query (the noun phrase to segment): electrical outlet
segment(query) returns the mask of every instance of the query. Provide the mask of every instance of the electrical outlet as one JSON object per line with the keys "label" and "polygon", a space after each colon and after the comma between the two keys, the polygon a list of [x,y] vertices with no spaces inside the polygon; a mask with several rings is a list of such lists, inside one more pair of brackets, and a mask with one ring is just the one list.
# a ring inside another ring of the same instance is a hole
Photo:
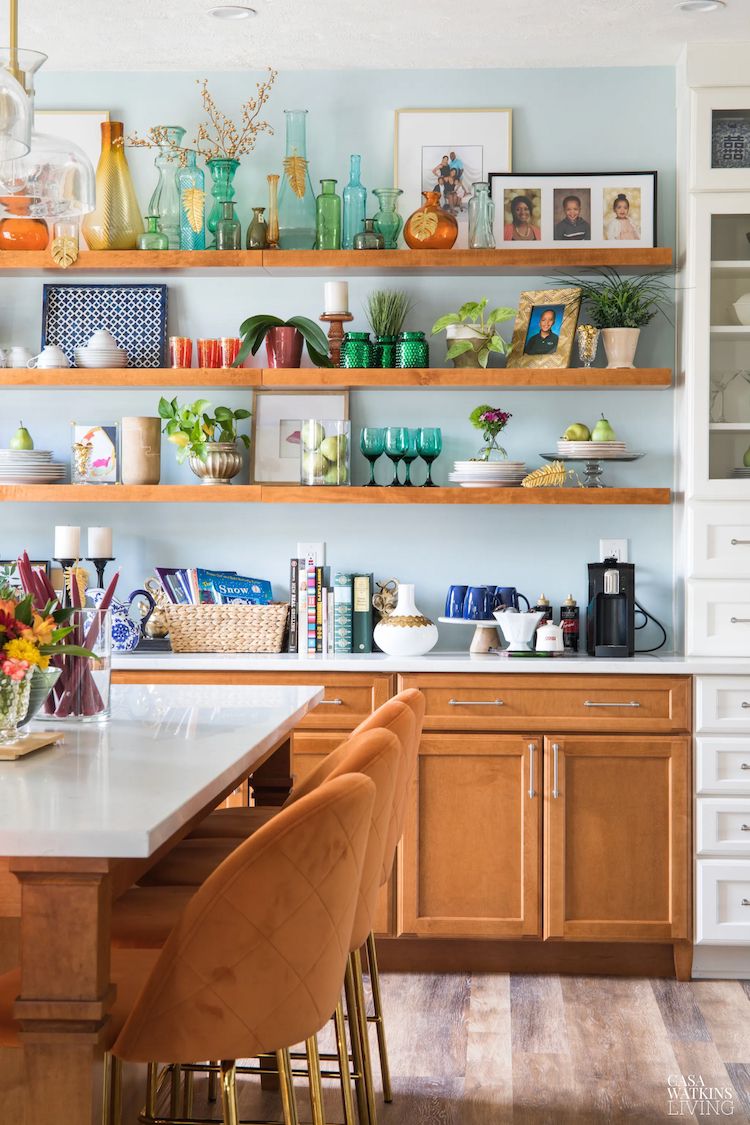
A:
{"label": "electrical outlet", "polygon": [[607,538],[605,539],[600,539],[600,561],[614,557],[619,562],[628,562],[628,539],[621,539]]}

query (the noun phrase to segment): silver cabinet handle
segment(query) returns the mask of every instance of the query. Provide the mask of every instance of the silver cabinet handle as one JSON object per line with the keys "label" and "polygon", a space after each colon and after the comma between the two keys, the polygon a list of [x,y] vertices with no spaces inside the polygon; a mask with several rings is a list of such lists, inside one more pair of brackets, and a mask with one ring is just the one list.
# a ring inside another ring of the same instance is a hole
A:
{"label": "silver cabinet handle", "polygon": [[552,797],[556,800],[559,796],[559,789],[558,785],[559,781],[559,744],[553,743],[553,780]]}
{"label": "silver cabinet handle", "polygon": [[746,832],[750,832],[750,825],[745,824],[741,824],[741,831]]}
{"label": "silver cabinet handle", "polygon": [[733,616],[729,619],[731,623],[750,623],[750,618],[740,618]]}
{"label": "silver cabinet handle", "polygon": [[451,698],[449,701],[449,706],[495,706],[497,707],[505,705],[503,701],[498,699],[483,701],[474,701],[460,700]]}
{"label": "silver cabinet handle", "polygon": [[750,540],[732,538],[730,541],[731,545],[750,545]]}
{"label": "silver cabinet handle", "polygon": [[741,905],[746,906],[750,906],[750,900],[746,899],[742,899],[741,901]]}
{"label": "silver cabinet handle", "polygon": [[746,701],[743,701],[741,705],[742,709],[746,709],[750,708],[750,702]]}
{"label": "silver cabinet handle", "polygon": [[531,742],[528,744],[529,754],[529,786],[528,795],[531,800],[535,797],[534,780],[534,756],[536,748],[535,743]]}
{"label": "silver cabinet handle", "polygon": [[748,763],[742,762],[740,768],[742,770],[750,770],[750,763]]}
{"label": "silver cabinet handle", "polygon": [[335,698],[331,699],[323,699],[319,705],[330,705],[339,706],[344,705],[344,701],[340,698]]}
{"label": "silver cabinet handle", "polygon": [[641,706],[640,702],[635,701],[623,702],[597,702],[586,700],[583,705],[588,708],[601,707],[616,707],[620,708],[624,707],[631,708],[638,708]]}

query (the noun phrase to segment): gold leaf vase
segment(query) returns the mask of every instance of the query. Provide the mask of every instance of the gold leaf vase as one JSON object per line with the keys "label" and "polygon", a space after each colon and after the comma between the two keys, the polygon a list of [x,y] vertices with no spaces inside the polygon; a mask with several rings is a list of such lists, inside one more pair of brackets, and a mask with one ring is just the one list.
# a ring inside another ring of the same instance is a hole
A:
{"label": "gold leaf vase", "polygon": [[138,237],[143,231],[144,227],[124,149],[123,123],[116,121],[101,122],[102,148],[96,172],[96,209],[84,217],[81,228],[91,250],[127,250],[136,248]]}
{"label": "gold leaf vase", "polygon": [[436,192],[422,192],[425,203],[408,218],[404,226],[404,240],[411,249],[450,249],[454,244],[458,236],[458,224],[454,216],[440,206],[440,194]]}

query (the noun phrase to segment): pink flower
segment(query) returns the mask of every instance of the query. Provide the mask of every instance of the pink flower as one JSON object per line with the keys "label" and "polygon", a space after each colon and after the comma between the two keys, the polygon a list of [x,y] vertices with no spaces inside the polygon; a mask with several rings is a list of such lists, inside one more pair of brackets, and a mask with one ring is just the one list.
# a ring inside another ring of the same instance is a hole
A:
{"label": "pink flower", "polygon": [[29,668],[29,662],[25,660],[13,659],[5,659],[0,666],[2,673],[15,682],[22,682],[26,677],[27,672]]}

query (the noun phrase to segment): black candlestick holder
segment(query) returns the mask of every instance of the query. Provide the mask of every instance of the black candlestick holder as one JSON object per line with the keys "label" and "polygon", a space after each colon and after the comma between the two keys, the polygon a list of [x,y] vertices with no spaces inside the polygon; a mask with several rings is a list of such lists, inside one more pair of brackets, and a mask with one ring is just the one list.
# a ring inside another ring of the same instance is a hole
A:
{"label": "black candlestick holder", "polygon": [[55,561],[59,564],[62,569],[63,575],[63,586],[61,604],[62,608],[71,608],[73,604],[71,592],[69,588],[69,580],[72,581],[72,569],[78,560],[75,558],[55,558]]}
{"label": "black candlestick holder", "polygon": [[104,573],[107,563],[111,561],[115,561],[114,557],[102,557],[98,558],[88,558],[85,560],[93,563],[95,567],[97,575],[97,582],[98,588],[104,589]]}

